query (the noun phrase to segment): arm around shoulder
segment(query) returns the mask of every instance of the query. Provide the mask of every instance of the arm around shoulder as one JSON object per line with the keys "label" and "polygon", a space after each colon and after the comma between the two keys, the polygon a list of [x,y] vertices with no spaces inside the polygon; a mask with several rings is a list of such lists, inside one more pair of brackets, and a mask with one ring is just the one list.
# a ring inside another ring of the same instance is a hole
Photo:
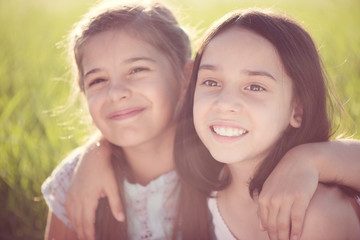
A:
{"label": "arm around shoulder", "polygon": [[65,225],[55,214],[50,211],[49,211],[46,228],[45,233],[45,240],[76,240],[78,239],[76,233]]}
{"label": "arm around shoulder", "polygon": [[317,149],[313,151],[308,151],[320,155],[319,180],[322,182],[334,182],[338,184],[347,186],[352,188],[360,192],[360,175],[358,174],[360,169],[360,141],[355,139],[340,139],[334,141],[310,144],[313,148]]}
{"label": "arm around shoulder", "polygon": [[352,204],[352,198],[346,195],[337,187],[331,187],[319,184],[314,196],[311,201],[306,214],[303,231],[300,240],[321,239],[333,240],[341,239],[360,239],[360,220]]}

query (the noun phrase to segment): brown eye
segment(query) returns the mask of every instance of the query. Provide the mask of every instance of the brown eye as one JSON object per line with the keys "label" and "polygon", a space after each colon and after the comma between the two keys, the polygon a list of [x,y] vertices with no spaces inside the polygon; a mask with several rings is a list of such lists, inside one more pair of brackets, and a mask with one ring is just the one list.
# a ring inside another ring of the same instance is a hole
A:
{"label": "brown eye", "polygon": [[213,80],[206,80],[201,84],[203,85],[211,87],[217,87],[221,86],[217,81]]}
{"label": "brown eye", "polygon": [[95,79],[89,83],[88,87],[90,87],[94,85],[99,84],[106,81],[105,79],[101,78],[97,78]]}
{"label": "brown eye", "polygon": [[267,90],[263,87],[259,85],[255,84],[252,84],[248,86],[244,89],[251,91],[259,92],[261,91],[265,91]]}
{"label": "brown eye", "polygon": [[133,69],[130,71],[130,74],[135,74],[141,72],[150,70],[148,69],[150,68],[142,67],[137,67]]}

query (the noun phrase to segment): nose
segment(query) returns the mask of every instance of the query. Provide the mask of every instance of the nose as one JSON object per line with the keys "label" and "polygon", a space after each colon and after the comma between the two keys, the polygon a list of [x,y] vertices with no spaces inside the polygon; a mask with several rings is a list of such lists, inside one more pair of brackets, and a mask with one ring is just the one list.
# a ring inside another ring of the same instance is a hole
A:
{"label": "nose", "polygon": [[131,96],[132,92],[129,86],[125,83],[118,81],[111,83],[108,92],[108,96],[110,100],[114,102],[123,100],[127,99]]}
{"label": "nose", "polygon": [[234,113],[239,112],[242,108],[241,92],[238,89],[229,87],[224,89],[218,94],[217,98],[214,103],[214,108],[222,112],[230,113]]}

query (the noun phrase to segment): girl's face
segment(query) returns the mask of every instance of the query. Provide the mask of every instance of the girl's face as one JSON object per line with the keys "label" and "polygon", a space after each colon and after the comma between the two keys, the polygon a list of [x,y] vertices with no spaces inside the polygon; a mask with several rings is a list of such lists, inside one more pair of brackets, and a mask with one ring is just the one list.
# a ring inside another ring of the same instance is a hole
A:
{"label": "girl's face", "polygon": [[123,147],[131,147],[157,140],[163,141],[163,136],[173,138],[172,128],[175,122],[175,111],[183,88],[176,78],[172,68],[166,56],[154,47],[146,42],[129,34],[125,31],[111,30],[91,36],[81,49],[82,53],[82,65],[84,76],[85,93],[90,113],[95,124],[102,133],[104,137],[114,144]]}
{"label": "girl's face", "polygon": [[200,64],[194,99],[194,122],[197,133],[214,158],[222,163],[233,163],[250,160],[262,161],[266,157],[273,145],[282,135],[287,126],[299,127],[300,123],[296,117],[297,107],[293,100],[292,81],[285,72],[276,50],[270,42],[251,31],[237,27],[233,27],[217,36],[209,43],[205,50]]}

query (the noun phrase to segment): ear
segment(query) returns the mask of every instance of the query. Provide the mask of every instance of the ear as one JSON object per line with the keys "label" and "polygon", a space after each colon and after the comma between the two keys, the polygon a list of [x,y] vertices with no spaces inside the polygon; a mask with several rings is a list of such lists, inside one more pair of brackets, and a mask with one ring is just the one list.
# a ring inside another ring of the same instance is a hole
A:
{"label": "ear", "polygon": [[300,128],[302,123],[303,113],[303,105],[298,101],[297,100],[294,104],[290,121],[290,125],[295,128]]}

